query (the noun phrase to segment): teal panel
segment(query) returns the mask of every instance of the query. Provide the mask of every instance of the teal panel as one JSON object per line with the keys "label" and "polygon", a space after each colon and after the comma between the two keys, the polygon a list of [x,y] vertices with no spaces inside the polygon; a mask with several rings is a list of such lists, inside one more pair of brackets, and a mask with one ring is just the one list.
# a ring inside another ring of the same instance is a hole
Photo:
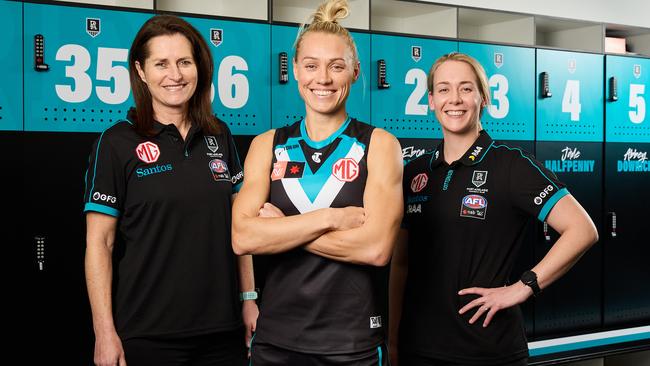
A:
{"label": "teal panel", "polygon": [[[433,112],[428,107],[427,75],[430,68],[437,58],[450,52],[457,51],[459,42],[451,41],[373,34],[371,38],[372,56],[372,75],[371,86],[372,108],[372,118],[373,124],[386,130],[401,138],[442,138],[442,132]],[[386,64],[386,82],[390,84],[389,88],[379,89],[378,84],[378,77],[377,64],[378,60],[384,60]]]}
{"label": "teal panel", "polygon": [[[537,141],[566,141],[603,142],[603,137],[604,92],[603,83],[603,55],[549,50],[537,50],[537,85],[536,89],[537,123]],[[543,72],[548,73],[550,90],[553,96],[544,98],[541,92],[540,79]]]}
{"label": "teal panel", "polygon": [[[606,55],[606,119],[605,141],[610,142],[650,142],[650,119],[648,115],[648,95],[650,91],[650,59]],[[610,80],[613,76],[616,80],[617,100],[612,100]]]}
{"label": "teal panel", "polygon": [[0,41],[0,67],[4,70],[3,85],[0,89],[0,130],[10,130],[14,131],[23,129],[23,104],[22,55],[15,51],[21,49],[22,35],[22,3],[2,1],[0,4],[0,33],[2,37]]}
{"label": "teal panel", "polygon": [[[293,47],[299,27],[293,26],[272,25],[271,54],[272,126],[274,128],[285,126],[304,117],[305,109],[304,103],[299,95],[296,82],[293,76],[293,69],[292,62],[295,51]],[[370,35],[363,33],[351,32],[356,45],[361,66],[361,75],[352,88],[346,104],[347,111],[350,116],[364,122],[370,123],[370,102],[369,81],[371,72],[370,67]],[[288,83],[280,84],[279,55],[282,51],[288,54]]]}
{"label": "teal panel", "polygon": [[486,108],[481,119],[483,126],[495,140],[525,140],[532,141],[535,137],[535,112],[534,108],[535,88],[535,50],[531,48],[505,46],[459,42],[459,51],[470,55],[479,61],[485,69],[488,77],[491,93],[491,105]]}
{"label": "teal panel", "polygon": [[[24,3],[24,23],[25,95],[29,96],[25,103],[25,131],[93,132],[102,131],[124,116],[133,103],[128,73],[128,50],[135,35],[140,27],[151,15],[146,13],[135,13],[122,11]],[[49,71],[35,72],[33,65],[34,50],[33,46],[35,34],[44,35],[44,62],[49,65]],[[86,30],[90,21],[98,29]]]}
{"label": "teal panel", "polygon": [[[206,39],[213,55],[215,65],[213,79],[214,92],[213,99],[213,108],[217,116],[228,124],[233,134],[255,135],[270,129],[270,72],[268,62],[268,56],[270,52],[270,32],[268,24],[253,23],[199,18],[186,18]],[[219,40],[211,41],[211,35],[212,31],[220,33]]]}

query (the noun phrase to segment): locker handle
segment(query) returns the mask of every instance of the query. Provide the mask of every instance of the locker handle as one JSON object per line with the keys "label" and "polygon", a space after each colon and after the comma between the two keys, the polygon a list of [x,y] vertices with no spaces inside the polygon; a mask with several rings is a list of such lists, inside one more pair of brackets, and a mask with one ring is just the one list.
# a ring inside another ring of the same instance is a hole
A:
{"label": "locker handle", "polygon": [[49,65],[45,63],[44,52],[44,36],[41,34],[36,34],[34,37],[34,67],[35,71],[40,72],[49,70]]}
{"label": "locker handle", "polygon": [[552,97],[552,93],[550,89],[549,75],[548,72],[542,72],[541,75],[541,92],[542,98],[547,98]]}
{"label": "locker handle", "polygon": [[551,237],[549,233],[549,229],[547,221],[544,221],[543,224],[543,229],[544,237],[546,242],[550,242],[551,241]]}
{"label": "locker handle", "polygon": [[44,270],[45,256],[45,237],[43,236],[35,236],[34,239],[36,247],[36,261],[40,272]]}
{"label": "locker handle", "polygon": [[610,234],[612,238],[616,238],[617,236],[617,217],[616,212],[609,212],[609,214],[611,218],[610,230]]}
{"label": "locker handle", "polygon": [[609,100],[613,102],[618,100],[617,85],[617,81],[616,77],[610,77],[609,80]]}
{"label": "locker handle", "polygon": [[377,61],[378,76],[378,88],[381,89],[386,89],[390,87],[390,84],[386,82],[387,78],[386,63],[384,59],[381,59]]}
{"label": "locker handle", "polygon": [[284,84],[288,83],[288,56],[287,52],[280,52],[279,55],[279,82],[280,84]]}

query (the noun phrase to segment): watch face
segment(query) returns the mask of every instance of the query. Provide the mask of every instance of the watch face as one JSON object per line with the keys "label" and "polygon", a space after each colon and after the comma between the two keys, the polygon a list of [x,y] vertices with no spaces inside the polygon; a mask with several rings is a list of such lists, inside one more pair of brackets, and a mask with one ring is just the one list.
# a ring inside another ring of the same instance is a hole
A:
{"label": "watch face", "polygon": [[535,273],[531,271],[527,271],[523,273],[521,277],[522,282],[528,284],[533,282],[536,281],[537,277]]}

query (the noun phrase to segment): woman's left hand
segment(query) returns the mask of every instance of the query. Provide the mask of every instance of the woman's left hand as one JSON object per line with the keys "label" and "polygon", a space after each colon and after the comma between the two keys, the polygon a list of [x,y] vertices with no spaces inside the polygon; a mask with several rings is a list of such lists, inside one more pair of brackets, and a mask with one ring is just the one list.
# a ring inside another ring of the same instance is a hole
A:
{"label": "woman's left hand", "polygon": [[248,356],[250,359],[251,351],[251,344],[252,336],[256,329],[256,324],[259,314],[259,310],[257,305],[254,300],[244,300],[242,306],[242,316],[245,328],[245,343],[247,348]]}
{"label": "woman's left hand", "polygon": [[469,294],[479,295],[479,297],[470,302],[459,310],[459,314],[463,314],[474,308],[478,307],[478,309],[469,321],[472,324],[485,314],[487,314],[483,322],[483,327],[487,327],[496,313],[501,310],[520,304],[527,300],[532,294],[532,289],[518,280],[515,284],[498,288],[482,288],[476,287],[463,289],[457,294],[462,295],[471,295]]}

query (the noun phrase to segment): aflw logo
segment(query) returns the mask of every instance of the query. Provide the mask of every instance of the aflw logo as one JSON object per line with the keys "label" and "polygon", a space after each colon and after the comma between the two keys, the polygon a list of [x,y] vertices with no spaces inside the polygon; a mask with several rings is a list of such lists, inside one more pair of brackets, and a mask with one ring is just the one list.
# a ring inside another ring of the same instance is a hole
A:
{"label": "aflw logo", "polygon": [[147,141],[138,145],[136,149],[136,154],[139,159],[146,163],[153,163],[157,161],[160,155],[160,151],[158,147],[155,143]]}
{"label": "aflw logo", "polygon": [[354,159],[350,158],[342,158],[335,163],[332,168],[332,175],[336,177],[339,181],[348,182],[354,181],[358,177],[359,173],[359,168],[357,163]]}

